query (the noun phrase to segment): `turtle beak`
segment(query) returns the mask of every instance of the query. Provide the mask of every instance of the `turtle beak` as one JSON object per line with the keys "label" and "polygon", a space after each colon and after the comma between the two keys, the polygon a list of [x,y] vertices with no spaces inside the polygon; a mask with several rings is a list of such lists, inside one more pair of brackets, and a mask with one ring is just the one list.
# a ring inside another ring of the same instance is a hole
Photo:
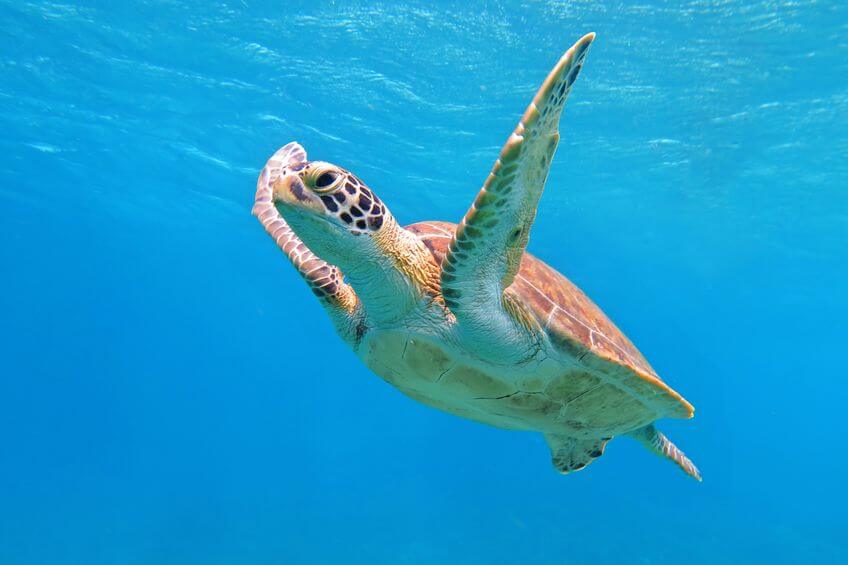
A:
{"label": "turtle beak", "polygon": [[277,179],[272,188],[272,200],[276,206],[280,204],[287,207],[307,208],[315,212],[322,212],[323,208],[319,200],[312,191],[307,188],[297,173],[289,172],[289,174],[284,174]]}

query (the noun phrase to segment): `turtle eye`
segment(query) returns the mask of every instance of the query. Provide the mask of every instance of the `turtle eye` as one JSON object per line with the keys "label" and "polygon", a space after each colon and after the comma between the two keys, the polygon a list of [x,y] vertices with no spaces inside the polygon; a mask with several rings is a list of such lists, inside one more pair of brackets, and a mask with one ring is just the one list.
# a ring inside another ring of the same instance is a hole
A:
{"label": "turtle eye", "polygon": [[318,189],[325,189],[333,185],[337,181],[338,177],[336,173],[328,171],[321,174],[315,179],[314,186]]}

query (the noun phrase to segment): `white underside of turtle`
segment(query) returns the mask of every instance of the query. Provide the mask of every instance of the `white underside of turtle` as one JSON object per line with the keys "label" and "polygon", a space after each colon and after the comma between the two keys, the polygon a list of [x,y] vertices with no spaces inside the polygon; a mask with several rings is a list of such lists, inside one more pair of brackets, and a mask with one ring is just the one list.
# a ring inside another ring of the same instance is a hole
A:
{"label": "white underside of turtle", "polygon": [[602,454],[608,440],[627,434],[700,481],[700,474],[690,460],[653,426],[662,417],[689,418],[695,413],[691,405],[661,380],[640,353],[587,296],[563,276],[525,251],[536,210],[559,138],[559,117],[595,35],[589,33],[569,49],[551,71],[504,147],[476,199],[458,225],[433,220],[401,228],[380,199],[353,173],[330,163],[308,160],[305,149],[293,141],[273,154],[258,178],[254,213],[323,303],[340,335],[373,372],[411,398],[443,411],[500,428],[541,432],[550,446],[554,467],[563,473],[580,470]]}
{"label": "white underside of turtle", "polygon": [[440,337],[421,332],[387,331],[376,330],[362,345],[361,357],[371,370],[407,395],[423,403],[456,415],[505,429],[538,431],[548,434],[561,434],[576,438],[598,440],[625,433],[632,429],[634,420],[646,424],[654,420],[652,411],[639,402],[637,410],[627,406],[632,397],[610,374],[585,369],[577,360],[555,352],[541,351],[530,360],[519,365],[494,365],[485,361],[486,352],[463,351],[460,345],[454,348],[445,348]]}

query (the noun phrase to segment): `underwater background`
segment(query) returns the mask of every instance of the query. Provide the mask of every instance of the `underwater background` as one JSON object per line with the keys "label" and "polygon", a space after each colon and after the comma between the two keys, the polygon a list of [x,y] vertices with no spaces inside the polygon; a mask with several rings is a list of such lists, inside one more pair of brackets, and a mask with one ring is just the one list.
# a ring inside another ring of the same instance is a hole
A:
{"label": "underwater background", "polygon": [[[0,560],[1,564],[464,563],[847,563],[846,344],[848,340],[848,6],[845,2],[756,0],[448,2],[30,2],[0,1]],[[303,143],[311,157],[350,168],[377,192],[401,222],[461,218],[535,90],[565,49],[589,30],[599,33],[563,116],[562,137],[528,249],[580,285],[632,339],[667,382],[697,407],[695,420],[661,421],[661,428],[697,463],[705,478],[701,485],[625,437],[611,443],[604,456],[582,472],[563,477],[555,473],[541,435],[493,429],[418,405],[370,373],[337,337],[319,303],[250,213],[256,177],[268,156],[291,139]]]}

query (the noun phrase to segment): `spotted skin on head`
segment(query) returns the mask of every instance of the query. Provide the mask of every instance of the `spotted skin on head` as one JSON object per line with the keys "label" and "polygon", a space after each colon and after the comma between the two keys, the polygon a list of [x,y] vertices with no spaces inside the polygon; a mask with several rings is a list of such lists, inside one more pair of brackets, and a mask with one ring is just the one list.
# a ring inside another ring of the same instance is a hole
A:
{"label": "spotted skin on head", "polygon": [[[335,190],[319,196],[328,214],[333,215],[349,226],[351,232],[355,235],[378,231],[383,225],[388,214],[386,207],[382,202],[360,179],[350,172],[342,169],[336,168],[330,173],[339,177],[334,182]],[[310,164],[301,173],[305,176],[310,174]]]}

